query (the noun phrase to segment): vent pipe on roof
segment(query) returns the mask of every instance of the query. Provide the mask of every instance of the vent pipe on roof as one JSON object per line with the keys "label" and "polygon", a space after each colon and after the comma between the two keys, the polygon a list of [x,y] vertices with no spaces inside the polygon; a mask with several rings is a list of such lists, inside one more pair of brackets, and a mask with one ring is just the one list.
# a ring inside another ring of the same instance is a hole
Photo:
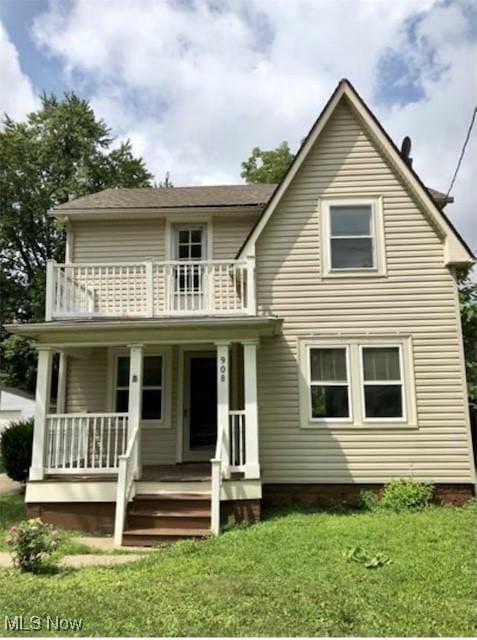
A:
{"label": "vent pipe on roof", "polygon": [[409,136],[405,136],[403,139],[401,147],[401,155],[403,159],[409,167],[412,167],[412,158],[410,157],[411,147],[411,140]]}

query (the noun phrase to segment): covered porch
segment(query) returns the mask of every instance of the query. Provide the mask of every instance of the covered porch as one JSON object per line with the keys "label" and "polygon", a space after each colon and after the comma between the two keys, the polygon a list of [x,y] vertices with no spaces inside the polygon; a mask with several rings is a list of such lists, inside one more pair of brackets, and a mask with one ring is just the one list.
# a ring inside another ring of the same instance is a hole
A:
{"label": "covered porch", "polygon": [[[139,321],[98,323],[94,322],[67,323],[42,332],[38,347],[38,367],[33,454],[29,482],[34,484],[51,479],[56,481],[109,479],[116,483],[116,531],[122,531],[128,506],[139,484],[186,482],[199,475],[211,498],[211,530],[217,533],[220,525],[220,497],[224,480],[260,480],[257,396],[257,353],[261,338],[275,334],[279,327],[274,318],[256,318],[237,324],[227,319],[184,322],[182,326],[164,321]],[[55,354],[59,354],[56,413],[50,410],[52,370]]]}

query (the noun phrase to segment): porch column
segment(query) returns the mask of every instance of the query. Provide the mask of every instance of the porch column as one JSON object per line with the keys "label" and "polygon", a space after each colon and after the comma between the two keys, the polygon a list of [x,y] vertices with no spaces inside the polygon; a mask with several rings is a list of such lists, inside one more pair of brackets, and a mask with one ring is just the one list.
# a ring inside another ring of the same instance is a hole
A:
{"label": "porch column", "polygon": [[217,354],[217,428],[218,434],[223,433],[222,441],[223,445],[220,454],[224,476],[226,478],[230,477],[229,433],[229,350],[230,342],[216,342]]}
{"label": "porch column", "polygon": [[64,351],[60,351],[59,355],[58,376],[57,394],[56,407],[56,413],[60,414],[65,412],[66,388],[66,368],[67,364],[66,360],[67,356]]}
{"label": "porch column", "polygon": [[34,428],[32,458],[32,462],[29,475],[30,480],[42,480],[44,476],[46,433],[46,416],[49,411],[51,387],[51,377],[52,369],[53,351],[48,347],[38,346],[38,353],[37,378],[36,386]]}
{"label": "porch column", "polygon": [[143,369],[143,344],[139,345],[130,345],[130,365],[128,419],[128,433],[132,434],[136,428],[138,429],[137,436],[136,457],[135,466],[137,479],[140,479],[142,473],[141,450],[141,430],[140,426],[142,411],[142,391]]}
{"label": "porch column", "polygon": [[245,450],[246,454],[245,475],[246,478],[260,478],[259,451],[258,424],[257,389],[257,341],[252,341],[248,342],[243,342],[244,362],[244,390],[245,412]]}

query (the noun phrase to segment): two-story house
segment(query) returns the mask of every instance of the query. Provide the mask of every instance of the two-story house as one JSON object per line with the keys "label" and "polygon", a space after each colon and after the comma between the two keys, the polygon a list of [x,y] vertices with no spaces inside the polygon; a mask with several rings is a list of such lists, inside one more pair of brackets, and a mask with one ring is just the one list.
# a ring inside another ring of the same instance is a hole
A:
{"label": "two-story house", "polygon": [[[314,124],[281,184],[108,190],[60,205],[50,213],[67,226],[66,264],[48,263],[45,323],[9,326],[11,332],[36,338],[39,353],[33,459],[25,498],[31,513],[68,527],[114,530],[116,543],[136,544],[219,531],[220,521],[230,517],[259,518],[261,504],[353,500],[362,487],[377,486],[403,476],[434,483],[440,493],[471,494],[475,480],[470,434],[456,271],[475,262],[471,251],[443,213],[446,197],[425,187],[348,81],[342,80]],[[59,356],[58,401],[54,414],[49,408],[52,362]]]}

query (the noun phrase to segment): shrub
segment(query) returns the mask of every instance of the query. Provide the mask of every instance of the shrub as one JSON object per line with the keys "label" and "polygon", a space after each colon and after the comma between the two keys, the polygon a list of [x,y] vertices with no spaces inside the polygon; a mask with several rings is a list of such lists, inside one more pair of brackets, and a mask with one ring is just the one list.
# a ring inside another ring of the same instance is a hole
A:
{"label": "shrub", "polygon": [[360,495],[361,505],[363,509],[370,511],[374,511],[378,509],[380,500],[380,496],[378,492],[369,490],[371,491],[361,491]]}
{"label": "shrub", "polygon": [[385,486],[380,494],[374,492],[368,491],[361,493],[361,502],[363,507],[368,510],[373,511],[380,509],[397,512],[406,511],[415,511],[420,510],[427,506],[433,494],[434,488],[432,484],[423,483],[412,479],[399,479],[393,481]]}
{"label": "shrub", "polygon": [[12,479],[19,482],[26,482],[31,464],[32,455],[33,433],[33,419],[28,420],[23,420],[11,423],[2,433],[0,441],[0,452],[7,475]]}
{"label": "shrub", "polygon": [[427,506],[432,496],[434,489],[433,485],[416,481],[412,479],[400,479],[392,482],[385,486],[380,499],[380,504],[383,508],[398,512],[408,510],[420,510]]}
{"label": "shrub", "polygon": [[7,544],[13,549],[14,564],[22,570],[34,573],[41,571],[45,566],[53,551],[57,548],[59,541],[57,532],[51,526],[43,522],[39,519],[30,519],[10,528],[9,532],[6,539]]}

